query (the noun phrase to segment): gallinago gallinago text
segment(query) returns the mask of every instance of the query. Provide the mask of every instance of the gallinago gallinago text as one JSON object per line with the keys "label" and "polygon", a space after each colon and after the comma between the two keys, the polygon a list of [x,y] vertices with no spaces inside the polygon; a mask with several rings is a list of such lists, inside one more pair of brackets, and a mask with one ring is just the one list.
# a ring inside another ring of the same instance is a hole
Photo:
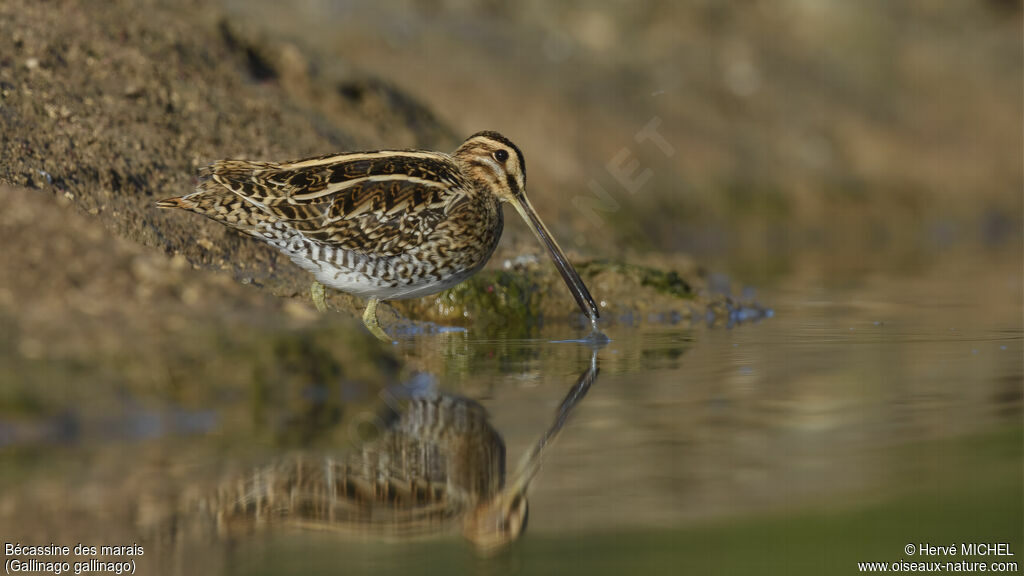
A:
{"label": "gallinago gallinago text", "polygon": [[502,202],[511,203],[549,252],[582,311],[595,323],[600,313],[587,288],[529,202],[525,193],[525,160],[517,145],[496,132],[480,132],[467,139],[453,154],[423,151],[379,151],[341,154],[281,163],[223,159],[200,171],[201,182],[194,193],[157,202],[158,207],[189,209],[271,244],[316,277],[311,291],[318,309],[325,310],[323,285],[370,299],[362,317],[365,324],[379,339],[390,340],[377,323],[375,309],[380,300],[415,298],[448,289],[477,272],[492,255],[503,229]]}

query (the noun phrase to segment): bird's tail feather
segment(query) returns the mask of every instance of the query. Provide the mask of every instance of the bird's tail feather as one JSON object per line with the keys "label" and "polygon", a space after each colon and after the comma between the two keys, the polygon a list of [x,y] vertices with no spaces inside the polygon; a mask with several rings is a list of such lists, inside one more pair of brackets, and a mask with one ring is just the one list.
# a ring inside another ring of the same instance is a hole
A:
{"label": "bird's tail feather", "polygon": [[173,197],[157,201],[156,205],[161,208],[175,208],[190,209],[194,205],[183,197]]}

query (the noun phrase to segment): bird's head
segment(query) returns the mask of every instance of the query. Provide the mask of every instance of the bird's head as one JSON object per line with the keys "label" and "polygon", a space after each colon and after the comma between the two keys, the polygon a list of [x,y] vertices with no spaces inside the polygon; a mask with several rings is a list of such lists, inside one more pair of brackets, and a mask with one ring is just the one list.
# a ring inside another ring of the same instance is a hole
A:
{"label": "bird's head", "polygon": [[497,132],[485,131],[470,136],[456,151],[454,156],[463,162],[470,175],[478,182],[485,184],[488,192],[503,202],[514,203],[519,199],[525,198],[526,174],[525,160],[523,154],[515,144]]}
{"label": "bird's head", "polygon": [[474,546],[481,555],[490,556],[502,551],[518,539],[525,530],[528,517],[528,503],[525,491],[512,494],[504,493],[493,501],[482,505],[468,515],[463,526],[463,534]]}
{"label": "bird's head", "polygon": [[483,185],[486,191],[502,202],[511,204],[526,222],[542,244],[548,251],[581,310],[595,323],[599,315],[598,307],[580,277],[537,214],[526,195],[526,171],[524,155],[512,141],[496,132],[484,131],[471,136],[454,152],[454,157],[464,165],[471,178]]}

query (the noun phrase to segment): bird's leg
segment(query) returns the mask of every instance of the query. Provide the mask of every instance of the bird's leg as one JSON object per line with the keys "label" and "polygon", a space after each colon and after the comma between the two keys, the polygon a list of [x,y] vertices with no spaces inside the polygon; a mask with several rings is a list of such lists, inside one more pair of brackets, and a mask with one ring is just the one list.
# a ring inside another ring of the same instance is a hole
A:
{"label": "bird's leg", "polygon": [[325,297],[325,286],[316,280],[312,284],[310,289],[312,300],[317,310],[322,313],[327,312],[327,307]]}
{"label": "bird's leg", "polygon": [[378,322],[376,314],[376,309],[380,300],[375,297],[371,297],[363,314],[362,318],[365,326],[369,329],[371,333],[379,339],[386,342],[392,342],[391,338],[383,331]]}

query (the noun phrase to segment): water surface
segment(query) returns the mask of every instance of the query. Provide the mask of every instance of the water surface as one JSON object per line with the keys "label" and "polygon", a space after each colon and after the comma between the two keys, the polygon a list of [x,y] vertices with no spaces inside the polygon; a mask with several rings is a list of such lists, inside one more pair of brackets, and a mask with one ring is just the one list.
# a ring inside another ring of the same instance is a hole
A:
{"label": "water surface", "polygon": [[[907,542],[1008,541],[1016,554],[1021,549],[1022,399],[1021,275],[1012,253],[980,259],[957,259],[905,273],[892,266],[826,277],[799,266],[758,291],[757,299],[774,311],[772,317],[727,328],[707,326],[704,320],[632,325],[611,317],[603,328],[611,341],[601,348],[571,341],[586,334],[566,325],[546,325],[526,339],[476,339],[472,331],[403,337],[394,348],[403,362],[392,385],[382,388],[326,379],[271,407],[250,392],[224,395],[203,410],[187,410],[167,396],[105,391],[121,409],[98,413],[68,405],[59,419],[5,421],[3,457],[4,533],[24,541],[83,539],[146,544],[144,562],[170,574],[199,559],[214,572],[283,574],[432,572],[615,573],[641,566],[651,571],[722,570],[791,573],[850,572],[855,561],[908,559],[901,550]],[[296,455],[339,460],[386,435],[388,409],[400,414],[413,398],[442,395],[477,403],[490,413],[490,427],[504,445],[504,473],[511,484],[527,453],[559,420],[559,406],[577,390],[560,433],[550,438],[528,490],[529,518],[514,544],[497,554],[482,555],[460,535],[459,523],[408,534],[336,529],[322,524],[298,528],[268,520],[266,515],[244,531],[226,530],[215,496]],[[575,388],[590,373],[585,395]]]}

